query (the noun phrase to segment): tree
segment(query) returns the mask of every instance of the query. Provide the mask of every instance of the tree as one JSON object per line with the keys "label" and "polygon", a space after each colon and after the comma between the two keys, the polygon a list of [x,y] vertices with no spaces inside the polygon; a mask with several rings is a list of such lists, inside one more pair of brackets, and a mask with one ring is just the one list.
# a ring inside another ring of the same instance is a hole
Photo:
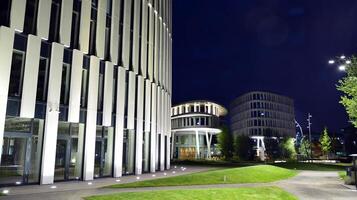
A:
{"label": "tree", "polygon": [[233,138],[228,129],[226,126],[223,126],[221,129],[222,132],[218,135],[218,148],[220,149],[221,153],[225,160],[228,160],[232,158],[233,154]]}
{"label": "tree", "polygon": [[250,160],[254,160],[255,153],[254,148],[254,142],[249,136],[239,135],[240,136],[236,136],[234,140],[234,154],[241,160],[247,161]]}
{"label": "tree", "polygon": [[328,134],[327,128],[325,127],[321,135],[319,140],[321,144],[321,147],[323,154],[327,156],[327,160],[328,158],[328,154],[330,153],[331,149],[331,139]]}
{"label": "tree", "polygon": [[295,142],[293,138],[285,138],[281,141],[280,146],[282,154],[282,158],[284,159],[295,160],[297,154],[295,148]]}
{"label": "tree", "polygon": [[348,60],[350,60],[350,64],[344,64],[348,66],[346,68],[347,76],[340,80],[338,86],[337,84],[337,89],[344,93],[341,97],[340,103],[344,106],[352,124],[357,128],[357,57],[353,56]]}
{"label": "tree", "polygon": [[303,138],[301,141],[301,143],[299,149],[299,153],[305,158],[310,158],[311,156],[311,145],[309,141],[307,140],[309,139]]}

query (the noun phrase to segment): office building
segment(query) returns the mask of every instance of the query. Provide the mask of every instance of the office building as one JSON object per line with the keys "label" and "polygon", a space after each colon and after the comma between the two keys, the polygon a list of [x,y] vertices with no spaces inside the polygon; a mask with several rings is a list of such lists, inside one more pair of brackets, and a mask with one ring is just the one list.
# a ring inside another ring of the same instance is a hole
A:
{"label": "office building", "polygon": [[172,54],[172,0],[5,0],[1,2],[0,15],[0,138],[1,153],[0,170],[0,185],[17,184],[51,184],[56,181],[77,180],[86,181],[102,177],[118,177],[128,174],[140,174],[170,168],[170,126]]}
{"label": "office building", "polygon": [[214,143],[216,135],[221,132],[220,127],[221,118],[227,114],[227,110],[222,106],[211,101],[199,100],[187,102],[171,107],[171,113],[172,151],[172,159],[181,160],[206,159],[210,159],[212,155],[214,155],[218,153]]}

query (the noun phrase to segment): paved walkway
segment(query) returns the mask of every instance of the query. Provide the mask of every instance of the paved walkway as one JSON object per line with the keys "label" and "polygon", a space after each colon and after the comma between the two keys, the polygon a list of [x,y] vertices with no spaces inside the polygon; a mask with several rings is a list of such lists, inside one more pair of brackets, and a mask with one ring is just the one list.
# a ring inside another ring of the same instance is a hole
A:
{"label": "paved walkway", "polygon": [[302,171],[296,176],[290,179],[285,180],[277,182],[276,185],[289,192],[297,196],[302,200],[357,200],[357,190],[354,188],[352,189],[343,185],[343,181],[339,179],[337,172],[330,172],[308,171]]}
{"label": "paved walkway", "polygon": [[[127,192],[134,192],[158,190],[194,189],[211,188],[231,188],[250,187],[273,186],[278,186],[295,195],[302,200],[357,200],[357,191],[344,186],[338,176],[337,172],[302,171],[296,176],[290,179],[271,183],[241,184],[229,184],[207,185],[185,186],[155,187],[141,188],[118,189],[100,188],[104,186],[115,184],[119,179],[121,183],[137,182],[136,176],[127,176],[120,179],[106,178],[108,179],[100,179],[90,182],[55,183],[56,188],[51,188],[51,186],[25,186],[9,188],[10,192],[9,195],[1,198],[0,199],[23,200],[41,199],[56,200],[66,199],[71,200],[77,200],[86,196]],[[205,167],[189,167],[184,171],[179,167],[168,171],[156,173],[154,178],[151,173],[140,176],[140,180],[145,180],[157,178],[166,176],[164,174],[165,172],[167,176],[173,176],[209,170],[213,168]]]}

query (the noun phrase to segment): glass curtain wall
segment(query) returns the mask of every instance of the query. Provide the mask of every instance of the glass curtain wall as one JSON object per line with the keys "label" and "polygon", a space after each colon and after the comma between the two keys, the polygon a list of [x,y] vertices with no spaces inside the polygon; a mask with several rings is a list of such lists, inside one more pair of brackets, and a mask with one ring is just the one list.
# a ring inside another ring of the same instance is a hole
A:
{"label": "glass curtain wall", "polygon": [[82,175],[82,166],[83,152],[84,130],[84,124],[80,124],[63,122],[59,122],[58,128],[58,132],[56,149],[55,172],[55,181],[70,180],[77,180],[81,179]]}
{"label": "glass curtain wall", "polygon": [[0,170],[0,185],[11,185],[15,184],[17,185],[31,183],[38,183],[39,181],[40,161],[42,149],[42,140],[44,124],[43,120],[22,118],[8,118],[5,123],[4,142],[3,142],[1,159]]}
{"label": "glass curtain wall", "polygon": [[96,134],[95,155],[95,168],[94,175],[97,179],[99,177],[112,176],[113,166],[113,150],[114,136],[113,131],[114,133],[114,129],[113,127],[109,127],[97,126]]}
{"label": "glass curtain wall", "polygon": [[129,130],[125,129],[124,131],[123,154],[123,173],[127,174],[125,175],[133,174],[134,172],[134,164],[135,146],[135,130]]}

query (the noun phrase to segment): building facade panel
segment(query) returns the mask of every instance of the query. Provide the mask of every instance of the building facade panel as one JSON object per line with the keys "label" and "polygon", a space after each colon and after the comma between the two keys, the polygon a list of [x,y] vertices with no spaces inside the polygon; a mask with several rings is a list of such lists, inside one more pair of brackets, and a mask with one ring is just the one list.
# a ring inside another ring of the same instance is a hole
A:
{"label": "building facade panel", "polygon": [[59,113],[60,98],[62,63],[63,58],[64,46],[56,43],[52,43],[51,55],[50,68],[49,76],[48,89],[45,124],[44,128],[43,147],[42,156],[41,171],[42,171],[40,180],[41,184],[48,184],[53,183],[54,179],[54,172],[56,149],[52,147],[56,147],[58,121]]}
{"label": "building facade panel", "polygon": [[[12,59],[12,55],[14,39],[15,34],[13,30],[7,27],[1,26],[0,27],[0,52],[2,52],[0,55],[0,66],[2,66],[0,69],[0,83],[3,87],[0,87],[0,144],[2,147],[3,143],[4,132],[6,113],[7,103],[8,99],[8,95],[10,76]],[[0,148],[0,152],[3,153],[2,148]],[[1,160],[0,163],[1,165]]]}
{"label": "building facade panel", "polygon": [[20,117],[29,118],[34,118],[35,111],[36,97],[37,84],[39,67],[40,54],[41,44],[41,40],[38,36],[29,35],[27,44],[24,76],[21,102]]}
{"label": "building facade panel", "polygon": [[61,8],[61,14],[59,35],[59,39],[60,43],[61,43],[67,47],[70,47],[71,39],[71,32],[72,16],[73,4],[73,0],[64,0],[66,1],[62,1]]}
{"label": "building facade panel", "polygon": [[11,5],[11,10],[10,23],[10,27],[16,30],[17,31],[22,32],[23,30],[25,13],[26,5],[26,0],[12,0]]}
{"label": "building facade panel", "polygon": [[68,120],[69,122],[78,123],[80,118],[81,96],[82,81],[83,63],[83,54],[81,51],[77,50],[73,50],[72,62],[71,75],[70,91],[69,100],[69,111]]}
{"label": "building facade panel", "polygon": [[52,1],[50,0],[39,0],[38,7],[37,27],[37,33],[36,31],[37,36],[38,36],[46,40],[47,40],[49,35],[50,23],[51,9]]}

